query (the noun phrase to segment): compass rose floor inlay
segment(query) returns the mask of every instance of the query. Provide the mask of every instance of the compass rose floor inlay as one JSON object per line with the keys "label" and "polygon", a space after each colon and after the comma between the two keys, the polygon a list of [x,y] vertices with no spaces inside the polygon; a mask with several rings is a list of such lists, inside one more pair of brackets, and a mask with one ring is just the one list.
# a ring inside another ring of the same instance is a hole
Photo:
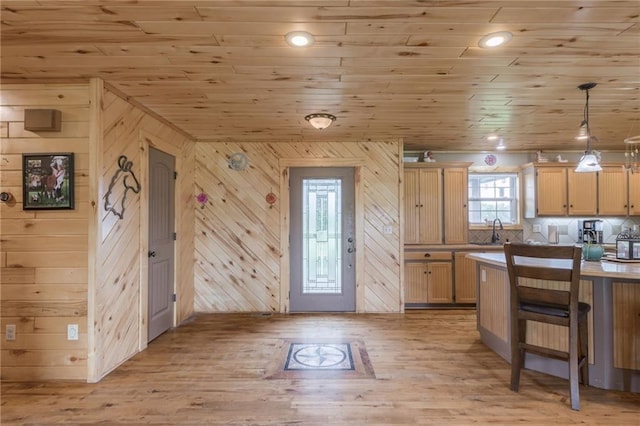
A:
{"label": "compass rose floor inlay", "polygon": [[272,365],[266,377],[270,379],[285,378],[335,379],[342,378],[376,378],[364,344],[361,340],[317,339],[310,341],[303,339],[287,339],[280,342],[277,352],[277,358]]}

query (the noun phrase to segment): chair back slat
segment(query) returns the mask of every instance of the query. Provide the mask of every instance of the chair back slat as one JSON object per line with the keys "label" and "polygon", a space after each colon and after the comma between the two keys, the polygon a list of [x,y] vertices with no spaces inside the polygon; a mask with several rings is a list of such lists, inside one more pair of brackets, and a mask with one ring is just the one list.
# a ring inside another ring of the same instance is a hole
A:
{"label": "chair back slat", "polygon": [[570,302],[570,294],[568,291],[537,288],[519,285],[518,288],[518,295],[521,302],[530,303],[538,303],[546,305],[568,306]]}

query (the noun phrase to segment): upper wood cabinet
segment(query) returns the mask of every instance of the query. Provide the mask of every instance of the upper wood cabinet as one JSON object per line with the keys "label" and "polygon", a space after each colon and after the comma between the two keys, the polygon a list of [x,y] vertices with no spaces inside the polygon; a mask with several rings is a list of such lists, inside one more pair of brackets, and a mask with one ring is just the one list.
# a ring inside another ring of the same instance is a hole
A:
{"label": "upper wood cabinet", "polygon": [[627,173],[619,166],[603,166],[603,170],[598,173],[598,203],[600,215],[617,216],[626,216],[629,211],[628,182]]}
{"label": "upper wood cabinet", "polygon": [[597,215],[596,173],[577,173],[571,168],[561,167],[535,167],[535,188],[536,216],[563,216],[567,215],[582,216]]}
{"label": "upper wood cabinet", "polygon": [[603,165],[603,171],[596,173],[576,173],[573,165],[556,164],[529,165],[523,169],[524,185],[525,190],[524,205],[525,219],[540,216],[623,216],[640,214],[640,175],[629,174],[619,165]]}
{"label": "upper wood cabinet", "polygon": [[620,165],[614,165],[610,166],[603,166],[603,170],[598,173],[598,184],[599,214],[606,216],[636,216],[640,215],[640,174],[627,172]]}
{"label": "upper wood cabinet", "polygon": [[442,199],[441,195],[442,179],[441,169],[435,168],[412,168],[404,171],[404,190],[405,244],[442,244]]}
{"label": "upper wood cabinet", "polygon": [[444,238],[445,244],[463,244],[468,242],[468,224],[469,220],[468,209],[468,167],[448,167],[443,169],[444,181],[444,191],[443,195],[444,203]]}
{"label": "upper wood cabinet", "polygon": [[404,244],[458,244],[467,242],[468,218],[468,184],[467,180],[469,163],[406,163],[404,171]]}
{"label": "upper wood cabinet", "polygon": [[634,216],[640,215],[640,173],[636,173],[632,174],[628,174],[628,183],[629,211],[629,215]]}

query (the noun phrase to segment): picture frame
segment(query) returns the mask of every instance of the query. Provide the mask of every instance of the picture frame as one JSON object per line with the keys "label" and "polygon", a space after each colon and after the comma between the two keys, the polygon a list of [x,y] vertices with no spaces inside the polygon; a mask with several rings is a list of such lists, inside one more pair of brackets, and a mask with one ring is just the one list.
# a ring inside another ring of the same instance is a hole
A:
{"label": "picture frame", "polygon": [[23,210],[74,209],[74,153],[31,153],[22,155],[23,195]]}

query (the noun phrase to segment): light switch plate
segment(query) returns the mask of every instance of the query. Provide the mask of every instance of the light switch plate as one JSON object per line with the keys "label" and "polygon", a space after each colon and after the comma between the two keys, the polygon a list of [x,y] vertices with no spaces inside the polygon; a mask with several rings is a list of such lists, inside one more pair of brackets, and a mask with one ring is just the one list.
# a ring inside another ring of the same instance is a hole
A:
{"label": "light switch plate", "polygon": [[76,324],[68,324],[67,327],[67,340],[78,340],[78,325]]}
{"label": "light switch plate", "polygon": [[12,341],[16,339],[16,325],[14,324],[6,324],[5,340],[10,341]]}

